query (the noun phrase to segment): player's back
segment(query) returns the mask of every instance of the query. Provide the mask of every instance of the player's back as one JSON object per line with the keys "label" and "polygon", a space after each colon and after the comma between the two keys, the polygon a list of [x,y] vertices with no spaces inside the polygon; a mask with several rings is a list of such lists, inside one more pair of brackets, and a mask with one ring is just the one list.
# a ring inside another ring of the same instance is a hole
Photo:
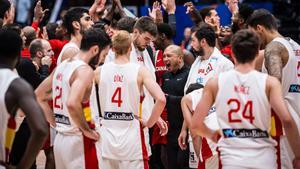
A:
{"label": "player's back", "polygon": [[143,159],[143,154],[142,147],[144,143],[141,138],[144,137],[138,118],[139,112],[140,90],[137,81],[140,65],[133,63],[129,63],[121,65],[110,62],[103,65],[101,69],[99,88],[99,94],[102,118],[100,130],[101,134],[101,149],[103,157],[111,159],[124,160],[132,160]]}
{"label": "player's back", "polygon": [[270,130],[271,116],[270,105],[266,93],[266,87],[267,75],[253,70],[244,74],[232,69],[231,71],[220,74],[218,81],[218,92],[216,98],[216,109],[219,125],[221,130],[222,136],[218,143],[218,146],[221,153],[221,159],[227,165],[238,165],[245,167],[264,168],[264,164],[268,164],[272,165],[276,165],[274,147],[276,143],[269,135]]}
{"label": "player's back", "polygon": [[[10,116],[6,106],[5,100],[5,96],[9,87],[11,83],[14,79],[18,78],[18,75],[9,69],[0,69],[0,111],[0,161],[4,162],[6,160],[5,157],[5,148],[4,148],[6,141],[5,143],[6,137],[6,132],[7,128],[8,120]],[[0,167],[1,169],[1,165]]]}
{"label": "player's back", "polygon": [[64,61],[56,68],[53,77],[52,89],[53,109],[55,116],[56,126],[56,130],[59,132],[67,134],[79,134],[81,133],[76,125],[75,125],[70,117],[69,112],[67,106],[67,101],[70,89],[70,79],[72,76],[75,70],[81,66],[86,65],[86,63],[81,60],[77,59],[68,59]]}

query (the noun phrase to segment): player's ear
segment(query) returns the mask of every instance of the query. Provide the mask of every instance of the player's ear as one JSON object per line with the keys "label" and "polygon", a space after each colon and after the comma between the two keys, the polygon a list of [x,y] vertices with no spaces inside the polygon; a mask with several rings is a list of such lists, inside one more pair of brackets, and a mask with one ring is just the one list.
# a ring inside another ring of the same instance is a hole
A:
{"label": "player's ear", "polygon": [[97,45],[95,45],[91,47],[91,50],[93,54],[95,54],[99,53],[99,46]]}

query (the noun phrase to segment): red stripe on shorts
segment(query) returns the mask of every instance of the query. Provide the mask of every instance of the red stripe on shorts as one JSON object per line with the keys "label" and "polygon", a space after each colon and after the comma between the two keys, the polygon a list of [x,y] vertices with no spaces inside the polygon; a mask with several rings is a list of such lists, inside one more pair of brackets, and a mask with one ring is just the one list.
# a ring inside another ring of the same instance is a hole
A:
{"label": "red stripe on shorts", "polygon": [[218,153],[219,167],[219,169],[222,169],[222,165],[221,160],[219,148],[216,149],[216,150]]}
{"label": "red stripe on shorts", "polygon": [[145,141],[145,137],[142,124],[140,122],[140,135],[141,139],[142,151],[144,166],[144,169],[149,169],[149,165],[148,163],[149,159],[146,145]]}
{"label": "red stripe on shorts", "polygon": [[96,151],[95,141],[91,139],[84,136],[83,135],[84,149],[85,165],[85,169],[99,169],[98,166],[97,152]]}

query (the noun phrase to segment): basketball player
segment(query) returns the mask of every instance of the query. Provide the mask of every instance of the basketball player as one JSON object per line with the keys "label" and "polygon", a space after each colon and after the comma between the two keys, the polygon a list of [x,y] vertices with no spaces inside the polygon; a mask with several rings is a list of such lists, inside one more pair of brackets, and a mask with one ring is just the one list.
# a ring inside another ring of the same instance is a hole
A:
{"label": "basketball player", "polygon": [[81,8],[73,8],[68,10],[63,19],[63,25],[66,29],[68,33],[71,37],[70,42],[67,43],[63,48],[57,59],[57,65],[61,63],[64,59],[70,58],[74,56],[78,53],[80,49],[79,49],[82,37],[83,32],[89,28],[94,24],[90,16],[89,17],[89,12],[87,9]]}
{"label": "basketball player", "polygon": [[[95,81],[99,86],[99,97],[101,108],[102,119],[100,128],[101,138],[100,142],[101,146],[102,160],[100,163],[101,168],[118,169],[148,169],[148,155],[143,127],[151,127],[155,124],[163,110],[166,103],[165,97],[159,86],[155,81],[150,72],[143,66],[129,61],[132,41],[129,33],[125,31],[120,31],[112,37],[112,49],[115,54],[115,61],[104,64],[102,67],[97,68],[95,72]],[[156,101],[152,109],[152,112],[148,120],[142,119],[142,111],[139,107],[141,91],[144,86]]]}
{"label": "basketball player", "polygon": [[[265,48],[264,54],[264,58],[262,71],[267,73],[275,77],[280,81],[281,81],[284,100],[290,112],[298,127],[299,132],[300,130],[300,106],[299,102],[300,98],[300,77],[298,74],[300,68],[299,64],[292,47],[289,42],[284,37],[280,35],[277,28],[277,24],[274,16],[270,12],[266,10],[261,9],[255,11],[248,20],[248,24],[250,28],[258,33],[261,38],[262,48]],[[273,116],[273,121],[277,122],[273,126],[276,130],[272,130],[272,135],[279,143],[280,150],[276,151],[280,153],[280,158],[279,165],[281,164],[281,169],[288,169],[292,168],[292,161],[294,156],[286,138],[285,134],[282,129],[282,125],[276,116]]]}
{"label": "basketball player", "polygon": [[10,126],[8,120],[12,121],[15,124],[14,118],[18,108],[22,109],[26,116],[30,129],[32,133],[28,142],[27,147],[22,159],[16,167],[22,169],[29,169],[32,165],[48,134],[47,124],[43,113],[35,98],[33,90],[31,86],[17,75],[16,73],[12,71],[20,58],[20,54],[22,47],[22,39],[18,34],[10,30],[0,30],[0,87],[0,136],[0,169],[4,169],[8,161],[9,152],[12,144],[15,131],[15,125]]}
{"label": "basketball player", "polygon": [[[213,28],[207,24],[202,24],[198,30],[192,34],[192,40],[191,44],[196,54],[198,55],[195,61],[191,67],[189,74],[188,79],[185,86],[185,92],[189,85],[193,83],[198,83],[205,86],[207,81],[212,77],[217,76],[221,73],[232,69],[233,65],[231,61],[222,55],[220,51],[216,47],[216,36],[215,32]],[[192,168],[197,168],[197,161],[197,157],[192,157],[191,155],[190,159],[196,159],[195,161],[190,161],[191,165],[189,166]],[[208,153],[203,156],[210,157],[214,154]],[[201,144],[203,145],[201,149],[209,148],[205,144]],[[214,113],[215,109],[213,106],[210,113]],[[213,141],[209,143],[214,144]],[[209,147],[216,147],[214,145]],[[192,139],[196,139],[195,137]]]}
{"label": "basketball player", "polygon": [[[63,169],[85,168],[87,169],[98,168],[98,163],[95,145],[91,140],[97,141],[99,138],[99,134],[92,129],[92,126],[89,126],[84,116],[83,109],[84,103],[88,102],[94,75],[93,70],[89,64],[98,63],[99,54],[106,53],[108,52],[110,41],[109,37],[102,30],[96,30],[92,28],[84,32],[81,44],[81,50],[77,55],[62,62],[50,76],[40,85],[36,91],[38,98],[48,117],[50,124],[53,125],[58,132],[54,142],[54,151],[56,168]],[[48,99],[53,99],[54,116],[48,104]]]}
{"label": "basketball player", "polygon": [[[268,168],[277,168],[276,157],[276,152],[275,147],[276,143],[269,134],[271,127],[271,107],[273,108],[283,124],[289,142],[294,151],[296,158],[295,162],[299,164],[300,150],[300,137],[295,123],[284,102],[280,83],[276,78],[261,73],[254,70],[255,66],[254,58],[258,55],[259,47],[259,36],[250,30],[242,30],[233,35],[232,44],[233,55],[236,65],[235,69],[221,74],[219,76],[208,81],[205,87],[200,101],[197,106],[192,121],[192,131],[199,135],[205,136],[218,143],[218,148],[220,152],[220,161],[223,168],[228,169],[255,168],[259,169]],[[208,129],[204,122],[210,108],[215,102],[218,122],[222,131]]]}
{"label": "basketball player", "polygon": [[[210,139],[202,138],[201,139],[201,140],[194,136],[192,144],[195,152],[197,156],[200,160],[198,164],[198,169],[218,169],[219,165],[219,162],[217,153],[216,148],[217,148],[216,144],[211,141]],[[195,83],[190,85],[185,96],[183,98],[181,102],[181,106],[182,108],[183,114],[187,127],[189,128],[191,127],[192,115],[194,112],[197,104],[201,98],[203,90],[203,86],[197,83]],[[204,122],[211,129],[218,130],[219,126],[217,121],[216,114],[214,111],[210,111]],[[181,135],[178,139],[179,140],[178,142],[181,148],[184,149],[187,147],[185,138]],[[189,138],[189,142],[191,142],[192,138]],[[184,133],[184,131],[181,132]]]}

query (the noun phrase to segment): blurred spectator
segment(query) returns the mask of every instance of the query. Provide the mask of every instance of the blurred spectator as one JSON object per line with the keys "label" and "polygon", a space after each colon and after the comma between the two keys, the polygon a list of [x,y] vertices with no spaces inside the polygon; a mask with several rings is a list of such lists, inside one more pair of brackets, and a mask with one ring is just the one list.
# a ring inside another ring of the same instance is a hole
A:
{"label": "blurred spectator", "polygon": [[8,0],[0,0],[0,18],[2,21],[2,25],[10,24],[13,23],[15,15],[15,8],[13,3],[12,3]]}
{"label": "blurred spectator", "polygon": [[24,48],[21,52],[21,57],[31,58],[30,57],[29,46],[32,41],[37,38],[37,35],[34,28],[30,26],[27,26],[23,28],[24,35],[26,38]]}
{"label": "blurred spectator", "polygon": [[190,27],[186,27],[184,30],[184,38],[181,43],[182,50],[183,49],[190,50],[191,48],[190,42],[191,40],[191,29]]}
{"label": "blurred spectator", "polygon": [[16,13],[17,11],[16,22],[17,22],[22,25],[27,25],[28,17],[30,13],[29,14],[32,5],[32,1],[30,0],[18,0],[17,3],[17,8],[15,9],[17,9]]}

